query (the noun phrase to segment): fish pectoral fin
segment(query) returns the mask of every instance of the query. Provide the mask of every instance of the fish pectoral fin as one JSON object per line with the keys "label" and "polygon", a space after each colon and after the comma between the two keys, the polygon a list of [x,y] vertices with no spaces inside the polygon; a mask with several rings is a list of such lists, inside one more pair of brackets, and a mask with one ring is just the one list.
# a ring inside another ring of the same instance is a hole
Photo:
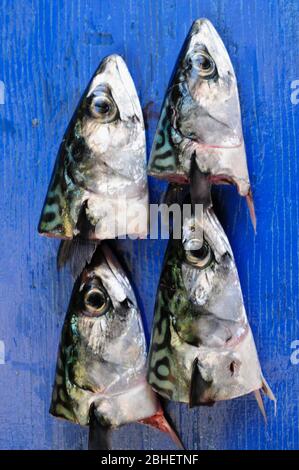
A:
{"label": "fish pectoral fin", "polygon": [[266,412],[264,406],[263,400],[261,395],[260,390],[256,390],[253,392],[256,400],[258,404],[258,406],[263,416],[265,423],[267,423],[267,417]]}
{"label": "fish pectoral fin", "polygon": [[57,256],[57,266],[58,270],[62,268],[66,265],[69,265],[72,275],[76,279],[77,279],[87,264],[90,264],[93,255],[97,247],[96,241],[82,240],[78,238],[74,238],[73,240],[63,240],[60,244]]}
{"label": "fish pectoral fin", "polygon": [[263,416],[266,423],[267,423],[267,419],[266,412],[264,406],[263,400],[260,391],[261,389],[265,395],[274,402],[275,411],[275,415],[276,417],[277,407],[277,401],[270,387],[265,379],[262,374],[261,380],[262,378],[262,385],[260,389],[256,390],[253,392],[254,394],[260,410]]}
{"label": "fish pectoral fin", "polygon": [[210,390],[212,381],[206,381],[202,376],[198,366],[198,358],[195,359],[192,366],[192,370],[190,383],[189,400],[189,407],[191,408],[202,405],[209,406],[213,406],[215,402],[210,396]]}
{"label": "fish pectoral fin", "polygon": [[186,185],[175,183],[169,183],[169,184],[164,194],[162,195],[161,200],[161,204],[165,204],[169,206],[173,204],[179,204],[181,207],[182,205],[186,199],[189,193],[189,187]]}
{"label": "fish pectoral fin", "polygon": [[204,211],[212,207],[211,190],[211,183],[209,179],[207,174],[202,173],[198,167],[196,161],[196,156],[197,155],[193,154],[191,159],[190,178],[190,189],[191,199],[193,207],[193,212],[195,204],[202,204]]}
{"label": "fish pectoral fin", "polygon": [[254,230],[255,236],[256,234],[256,226],[257,224],[255,210],[252,192],[250,188],[249,191],[247,195],[246,196],[246,200],[250,215],[251,220]]}
{"label": "fish pectoral fin", "polygon": [[91,221],[90,210],[88,206],[88,199],[85,199],[81,206],[78,216],[78,217],[75,230],[79,233],[81,238],[86,239],[93,239],[94,237],[94,232],[96,223],[92,223]]}
{"label": "fish pectoral fin", "polygon": [[262,390],[265,395],[274,402],[274,411],[276,417],[277,409],[277,400],[271,389],[269,385],[263,376],[262,374]]}
{"label": "fish pectoral fin", "polygon": [[108,425],[100,423],[96,415],[94,406],[92,406],[90,410],[89,421],[89,431],[88,446],[88,450],[112,450],[111,437],[111,429]]}
{"label": "fish pectoral fin", "polygon": [[172,427],[166,418],[163,411],[162,407],[160,405],[160,407],[156,413],[156,414],[152,416],[138,421],[139,423],[147,425],[157,429],[160,431],[165,433],[169,435],[178,448],[185,450],[185,448],[180,438],[176,432]]}

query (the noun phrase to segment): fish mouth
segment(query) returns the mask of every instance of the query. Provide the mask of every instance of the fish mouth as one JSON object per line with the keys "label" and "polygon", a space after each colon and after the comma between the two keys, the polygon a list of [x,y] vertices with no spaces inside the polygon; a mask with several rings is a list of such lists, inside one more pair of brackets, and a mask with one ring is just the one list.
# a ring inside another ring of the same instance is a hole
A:
{"label": "fish mouth", "polygon": [[112,54],[105,57],[104,58],[101,63],[98,70],[98,74],[102,74],[106,72],[113,73],[115,73],[115,69],[116,69],[120,77],[123,78],[123,70],[127,70],[127,67],[124,60],[120,55],[116,54]]}
{"label": "fish mouth", "polygon": [[209,29],[211,33],[215,33],[218,34],[215,29],[213,25],[210,21],[209,19],[202,17],[203,18],[199,18],[194,21],[191,27],[191,33],[193,34],[197,34],[203,26],[205,26]]}

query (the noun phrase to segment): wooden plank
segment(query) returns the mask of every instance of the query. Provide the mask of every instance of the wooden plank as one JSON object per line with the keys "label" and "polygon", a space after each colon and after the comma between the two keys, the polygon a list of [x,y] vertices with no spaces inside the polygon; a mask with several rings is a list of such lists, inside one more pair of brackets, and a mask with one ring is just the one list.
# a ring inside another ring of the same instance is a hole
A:
{"label": "wooden plank", "polygon": [[[56,274],[56,241],[39,238],[36,229],[43,201],[61,138],[83,90],[102,57],[115,52],[124,56],[135,81],[143,107],[149,108],[147,142],[151,145],[161,103],[180,47],[193,20],[199,17],[208,17],[220,32],[233,61],[239,82],[244,131],[258,220],[257,237],[253,235],[244,201],[240,201],[233,189],[219,188],[214,191],[217,211],[234,249],[247,309],[265,374],[278,397],[278,412],[275,418],[272,405],[267,402],[268,426],[264,424],[252,396],[205,408],[189,411],[185,405],[171,404],[168,409],[188,449],[298,449],[298,367],[290,363],[291,342],[298,338],[298,150],[296,132],[299,108],[290,102],[290,82],[299,78],[298,31],[299,3],[295,0],[207,1],[179,0],[75,0],[71,2],[38,0],[1,0],[0,80],[5,86],[5,104],[0,104],[1,252],[0,275],[0,342],[5,351],[5,360],[0,361],[0,447],[4,449],[77,449],[86,447],[86,429],[50,418],[48,411],[59,336],[72,285],[69,273]],[[166,243],[162,241],[121,242],[140,301],[148,334],[151,328],[154,299]],[[173,445],[165,436],[136,424],[123,428],[114,434],[114,448],[172,449]],[[165,185],[150,178],[151,201],[158,202]]]}

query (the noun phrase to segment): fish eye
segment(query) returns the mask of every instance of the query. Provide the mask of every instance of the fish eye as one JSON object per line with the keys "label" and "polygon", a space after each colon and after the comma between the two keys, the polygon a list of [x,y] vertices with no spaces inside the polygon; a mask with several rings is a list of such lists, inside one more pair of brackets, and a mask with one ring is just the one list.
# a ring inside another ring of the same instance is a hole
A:
{"label": "fish eye", "polygon": [[215,74],[216,70],[216,66],[214,61],[210,55],[206,51],[202,50],[198,52],[192,57],[192,64],[199,72],[200,77],[207,79],[213,78]]}
{"label": "fish eye", "polygon": [[110,304],[110,300],[106,293],[102,289],[98,288],[93,288],[86,292],[84,299],[84,304],[87,311],[90,316],[98,316],[102,315],[108,311]]}
{"label": "fish eye", "polygon": [[187,250],[186,253],[186,259],[188,263],[192,265],[201,269],[204,269],[209,266],[213,259],[213,254],[211,249],[209,245],[206,241],[204,241],[201,247],[201,248],[193,250]]}
{"label": "fish eye", "polygon": [[97,114],[102,114],[100,115],[107,114],[110,112],[110,104],[108,101],[104,100],[96,100],[98,101],[94,101],[93,106],[94,104],[94,108]]}
{"label": "fish eye", "polygon": [[118,111],[117,107],[111,96],[110,97],[107,93],[102,91],[103,92],[93,94],[90,105],[90,109],[92,116],[99,120],[103,123],[108,123],[112,122],[117,119]]}

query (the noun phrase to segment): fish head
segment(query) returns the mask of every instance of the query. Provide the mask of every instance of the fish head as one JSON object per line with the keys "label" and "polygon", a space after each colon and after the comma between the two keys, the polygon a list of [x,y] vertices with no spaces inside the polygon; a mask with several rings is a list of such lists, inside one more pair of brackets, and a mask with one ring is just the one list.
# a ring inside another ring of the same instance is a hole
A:
{"label": "fish head", "polygon": [[247,196],[249,189],[249,181],[242,130],[238,92],[236,79],[232,64],[226,49],[219,35],[209,20],[205,19],[199,19],[193,23],[178,61],[176,69],[169,87],[159,121],[149,162],[148,173],[152,175],[181,183],[188,182],[190,178],[191,159],[194,157],[200,171],[208,176],[215,183],[227,182],[236,184],[241,195]]}
{"label": "fish head", "polygon": [[[213,211],[204,211],[202,219],[186,218],[183,225],[182,240],[172,240],[173,246],[170,251],[169,261],[165,262],[170,265],[165,272],[167,276],[171,277],[167,285],[172,286],[169,295],[173,291],[174,297],[170,303],[170,311],[174,321],[174,326],[181,338],[188,343],[195,345],[214,345],[219,346],[220,342],[224,346],[235,332],[235,328],[246,323],[246,318],[238,275],[230,245],[220,224]],[[177,302],[183,306],[182,310]]]}
{"label": "fish head", "polygon": [[111,390],[121,385],[117,382],[122,381],[122,372],[125,376],[134,363],[137,369],[143,367],[144,363],[145,346],[141,340],[143,332],[140,320],[140,314],[135,299],[126,282],[126,278],[122,280],[120,272],[113,272],[106,259],[102,259],[100,264],[86,270],[83,274],[79,288],[75,294],[71,308],[71,314],[70,321],[71,325],[76,325],[78,335],[75,341],[78,347],[77,352],[77,363],[73,370],[76,377],[76,368],[78,367],[78,377],[82,380],[80,384],[81,388],[85,388],[88,382],[94,392]]}
{"label": "fish head", "polygon": [[[92,407],[96,409],[98,415],[110,424],[117,425],[123,422],[133,421],[136,414],[139,419],[155,414],[157,402],[145,379],[146,347],[145,338],[139,310],[128,279],[106,245],[96,252],[91,264],[84,270],[75,287],[64,326],[60,349],[51,409],[52,414],[68,418],[72,414],[72,420],[84,424],[88,424],[89,414]],[[143,407],[133,412],[128,403],[133,398],[143,401]]]}
{"label": "fish head", "polygon": [[211,23],[207,20],[198,20],[193,25],[186,51],[174,80],[174,87],[171,91],[170,97],[176,112],[173,119],[174,127],[180,135],[199,144],[214,147],[235,147],[240,145],[242,132],[241,128],[239,103],[236,85],[236,79],[230,59],[222,41]]}
{"label": "fish head", "polygon": [[169,244],[159,286],[155,309],[155,318],[150,353],[148,381],[159,393],[170,399],[187,402],[192,406],[209,403],[242,395],[262,387],[261,372],[254,342],[246,315],[239,279],[232,251],[226,236],[212,209],[203,212],[203,219],[186,218],[183,225],[182,240],[172,239]]}
{"label": "fish head", "polygon": [[[95,230],[95,236],[90,235],[91,228],[106,217],[108,212],[115,209],[115,201],[119,199],[140,200],[147,204],[146,152],[143,116],[135,87],[124,60],[119,55],[111,55],[104,59],[95,73],[80,102],[62,142],[40,221],[39,230],[41,234],[63,238],[71,238],[78,234],[86,238],[114,238],[109,236],[101,237],[100,230]],[[85,218],[89,228],[87,237],[78,220]]]}
{"label": "fish head", "polygon": [[[134,84],[124,60],[119,55],[111,55],[104,59],[91,82],[78,113],[78,118],[75,125],[79,134],[84,140],[85,144],[92,155],[92,159],[96,161],[101,170],[106,167],[108,173],[115,173],[121,178],[136,178],[136,174],[144,168],[145,148],[144,121],[138,97]],[[81,172],[85,178],[87,187],[95,191],[101,191],[101,186],[104,182],[108,185],[108,181],[102,178],[102,172],[97,171],[97,165],[93,174],[88,176],[84,174],[84,163],[90,162],[89,156],[85,155],[85,160],[82,164]]]}

